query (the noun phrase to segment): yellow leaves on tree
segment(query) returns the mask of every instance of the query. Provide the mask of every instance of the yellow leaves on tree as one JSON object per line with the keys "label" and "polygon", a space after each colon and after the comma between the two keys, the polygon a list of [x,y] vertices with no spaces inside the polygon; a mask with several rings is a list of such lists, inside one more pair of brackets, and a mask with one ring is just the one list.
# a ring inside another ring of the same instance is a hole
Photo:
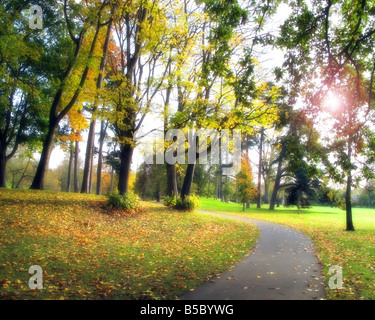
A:
{"label": "yellow leaves on tree", "polygon": [[253,176],[252,169],[250,163],[249,157],[247,155],[242,157],[241,168],[240,172],[236,175],[237,191],[243,205],[245,211],[245,204],[255,199],[258,194],[253,180]]}

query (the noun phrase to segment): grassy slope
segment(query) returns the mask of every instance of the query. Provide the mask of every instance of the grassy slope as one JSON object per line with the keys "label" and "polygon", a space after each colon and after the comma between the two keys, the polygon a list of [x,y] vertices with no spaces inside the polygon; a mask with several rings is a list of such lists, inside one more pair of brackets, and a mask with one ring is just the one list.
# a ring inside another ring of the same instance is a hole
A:
{"label": "grassy slope", "polygon": [[[243,257],[255,243],[259,231],[250,225],[193,213],[175,212],[153,204],[146,204],[145,213],[129,216],[113,216],[103,208],[105,198],[77,194],[0,190],[0,299],[162,299],[173,299],[180,294],[205,280],[211,275],[222,271]],[[31,275],[27,271],[31,265],[40,265],[43,270],[43,290],[30,290],[28,284]]]}
{"label": "grassy slope", "polygon": [[327,282],[330,276],[328,272],[330,266],[337,265],[343,267],[344,286],[342,290],[327,290],[328,297],[332,299],[375,299],[375,209],[354,208],[353,213],[355,232],[345,232],[345,212],[337,208],[317,207],[305,210],[298,214],[295,208],[279,208],[273,212],[266,208],[258,209],[253,206],[244,212],[241,205],[233,203],[224,203],[211,199],[201,198],[201,209],[247,216],[247,217],[265,220],[290,226],[300,230],[310,235],[314,242],[326,274]]}

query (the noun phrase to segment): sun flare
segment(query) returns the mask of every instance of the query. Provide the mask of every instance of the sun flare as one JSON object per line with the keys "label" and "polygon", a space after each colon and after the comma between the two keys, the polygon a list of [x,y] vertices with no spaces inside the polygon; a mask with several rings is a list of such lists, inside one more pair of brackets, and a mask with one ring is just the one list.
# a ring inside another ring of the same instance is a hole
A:
{"label": "sun flare", "polygon": [[329,110],[335,111],[339,108],[341,104],[341,100],[340,99],[335,93],[331,92],[329,92],[325,100],[325,104],[324,102],[325,108],[327,108]]}

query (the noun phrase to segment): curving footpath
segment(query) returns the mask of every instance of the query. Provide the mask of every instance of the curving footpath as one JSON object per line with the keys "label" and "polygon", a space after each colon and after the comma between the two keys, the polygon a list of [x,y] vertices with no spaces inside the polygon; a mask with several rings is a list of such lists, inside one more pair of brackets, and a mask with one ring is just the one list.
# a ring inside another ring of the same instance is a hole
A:
{"label": "curving footpath", "polygon": [[182,295],[180,300],[315,300],[325,299],[324,277],[322,275],[321,266],[314,252],[313,244],[307,235],[288,227],[268,222],[230,215],[201,211],[199,212],[244,221],[256,225],[260,230],[260,236],[252,252],[235,266],[194,289]]}

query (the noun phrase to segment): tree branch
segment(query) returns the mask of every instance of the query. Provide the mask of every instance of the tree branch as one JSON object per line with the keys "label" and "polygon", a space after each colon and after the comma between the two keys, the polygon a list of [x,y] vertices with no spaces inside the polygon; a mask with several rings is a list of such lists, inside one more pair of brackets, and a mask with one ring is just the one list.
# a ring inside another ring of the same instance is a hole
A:
{"label": "tree branch", "polygon": [[79,44],[79,39],[74,36],[72,30],[72,25],[68,17],[67,10],[67,0],[64,0],[64,15],[67,27],[68,32],[70,37],[72,40],[76,45],[77,47]]}

